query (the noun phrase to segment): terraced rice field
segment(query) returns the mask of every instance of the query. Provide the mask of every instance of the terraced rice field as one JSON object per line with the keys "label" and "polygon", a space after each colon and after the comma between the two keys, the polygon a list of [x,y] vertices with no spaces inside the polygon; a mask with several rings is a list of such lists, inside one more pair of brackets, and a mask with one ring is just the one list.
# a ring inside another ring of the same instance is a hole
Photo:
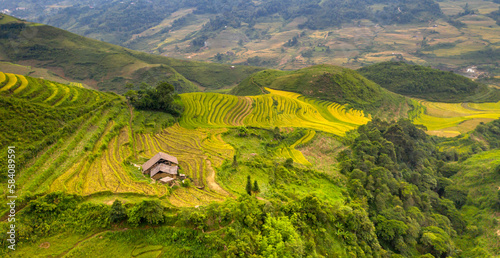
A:
{"label": "terraced rice field", "polygon": [[[295,147],[305,144],[314,138],[316,131],[323,131],[342,136],[346,131],[354,129],[370,120],[362,111],[350,109],[338,104],[304,97],[296,93],[267,89],[271,94],[248,97],[240,97],[211,93],[189,93],[180,95],[186,108],[180,122],[157,133],[133,133],[130,124],[130,111],[123,98],[115,94],[95,91],[76,86],[68,85],[12,74],[0,73],[0,95],[29,101],[43,107],[51,108],[56,112],[65,112],[72,114],[66,123],[76,125],[73,131],[44,149],[33,158],[19,176],[20,193],[44,193],[60,190],[85,196],[103,192],[118,194],[131,193],[152,196],[166,197],[171,204],[177,206],[197,206],[212,201],[221,201],[231,195],[215,182],[215,168],[220,167],[225,160],[231,160],[235,153],[234,148],[223,141],[221,135],[232,127],[246,126],[273,129],[277,127],[293,127],[308,128],[307,133],[293,144],[279,148],[274,155],[292,159],[296,162],[308,166],[312,164]],[[500,103],[466,104],[450,104],[419,101],[428,110],[415,119],[415,123],[420,123],[435,131],[457,133],[476,122],[500,117]],[[139,166],[160,151],[168,153],[178,158],[181,170],[193,183],[193,187],[181,187],[176,190],[155,182],[140,172]]]}
{"label": "terraced rice field", "polygon": [[[72,112],[79,109],[82,115],[65,123],[77,123],[77,130],[44,149],[23,170],[17,179],[21,188],[18,193],[43,193],[55,191],[63,191],[86,196],[101,192],[109,192],[117,194],[129,193],[158,196],[168,196],[172,204],[179,206],[192,206],[225,199],[229,194],[216,184],[214,167],[220,166],[225,159],[230,159],[234,154],[234,149],[223,141],[220,134],[228,129],[223,128],[209,129],[186,129],[176,125],[168,128],[157,134],[133,134],[129,126],[130,114],[123,98],[114,94],[95,91],[76,86],[66,85],[19,75],[0,73],[0,85],[2,96],[28,101],[52,109],[56,112]],[[171,193],[171,187],[155,183],[130,163],[130,160],[139,160],[140,165],[159,151],[163,151],[179,157],[181,170],[193,181],[194,187],[180,189]]]}
{"label": "terraced rice field", "polygon": [[309,166],[313,165],[304,157],[304,156],[301,152],[295,149],[298,146],[306,143],[312,140],[315,136],[316,132],[312,130],[308,130],[306,134],[296,142],[292,145],[283,147],[278,150],[280,156],[287,159],[292,158],[294,162]]}
{"label": "terraced rice field", "polygon": [[[100,133],[99,123],[105,123],[101,120],[116,118],[119,108],[110,108],[121,100],[116,94],[103,93],[81,88],[70,87],[58,83],[54,83],[20,75],[6,74],[4,80],[8,80],[2,89],[2,95],[21,101],[27,100],[54,112],[63,112],[68,115],[65,125],[76,125],[78,130],[72,133],[64,139],[60,139],[43,150],[36,158],[29,162],[17,179],[21,187],[20,192],[30,192],[35,193],[48,191],[53,182],[57,180],[65,171],[85,162],[87,153],[83,150],[85,145],[93,143],[92,137]],[[59,130],[65,130],[63,125]]]}
{"label": "terraced rice field", "polygon": [[223,128],[213,129],[185,129],[177,124],[164,130],[157,134],[138,134],[135,139],[136,143],[136,149],[145,160],[150,158],[159,152],[164,152],[177,157],[179,161],[179,165],[181,169],[180,173],[184,173],[194,182],[195,188],[183,189],[172,193],[169,199],[172,204],[179,206],[187,205],[191,206],[201,204],[211,200],[222,200],[229,195],[219,187],[213,187],[214,184],[213,179],[208,176],[214,173],[212,166],[217,167],[221,166],[224,160],[233,158],[234,150],[232,146],[224,142],[220,135],[228,129]]}
{"label": "terraced rice field", "polygon": [[20,75],[16,76],[15,74],[5,73],[5,75],[3,75],[7,78],[4,81],[5,84],[0,88],[0,92],[7,91],[12,90],[10,89],[16,88],[16,86],[18,83],[18,77],[23,75]]}
{"label": "terraced rice field", "polygon": [[271,94],[247,97],[240,97],[211,93],[189,93],[181,95],[183,102],[187,105],[180,123],[182,127],[190,128],[209,128],[232,127],[241,125],[264,128],[285,127],[300,127],[323,131],[343,136],[348,131],[368,122],[371,118],[365,117],[363,111],[348,109],[339,104],[316,100],[304,97],[296,93],[274,90],[266,88]]}
{"label": "terraced rice field", "polygon": [[500,102],[492,103],[444,103],[423,101],[419,101],[426,109],[425,113],[414,119],[414,123],[426,126],[429,134],[435,135],[452,137],[472,130],[481,122],[488,122],[500,118]]}

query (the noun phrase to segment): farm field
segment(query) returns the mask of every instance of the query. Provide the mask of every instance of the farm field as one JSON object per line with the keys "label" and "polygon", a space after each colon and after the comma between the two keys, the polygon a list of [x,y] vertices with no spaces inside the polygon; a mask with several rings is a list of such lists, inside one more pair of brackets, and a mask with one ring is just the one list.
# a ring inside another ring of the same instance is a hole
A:
{"label": "farm field", "polygon": [[[191,23],[179,30],[174,30],[162,38],[156,29],[157,37],[149,38],[136,38],[137,43],[130,46],[135,49],[184,59],[238,64],[247,63],[277,69],[298,69],[312,65],[325,63],[344,66],[355,69],[371,64],[401,58],[419,64],[444,68],[465,74],[464,68],[477,65],[492,68],[488,62],[479,58],[459,58],[465,54],[475,55],[479,51],[497,47],[500,40],[500,27],[488,14],[498,10],[500,4],[490,1],[481,0],[467,1],[453,1],[445,0],[438,3],[444,14],[449,16],[423,22],[416,22],[409,24],[378,24],[366,19],[357,20],[351,23],[346,23],[339,27],[321,28],[313,30],[298,26],[307,21],[307,17],[298,17],[292,20],[286,20],[279,16],[259,21],[251,28],[261,34],[258,38],[249,37],[247,31],[251,29],[244,24],[239,28],[229,27],[217,32],[206,40],[206,45],[198,50],[192,48],[189,36],[199,30],[195,25],[204,23],[210,18],[205,15],[191,16]],[[192,11],[188,9],[172,14],[165,22],[169,23],[183,13]],[[294,37],[298,37],[298,44],[292,47],[284,44]],[[467,15],[459,15],[465,11],[466,5],[475,13]],[[376,4],[371,6],[374,10],[382,10],[385,5]],[[450,21],[450,17],[464,25],[455,27]],[[217,54],[222,54],[224,58],[216,59]],[[490,72],[498,76],[498,70]]]}
{"label": "farm field", "polygon": [[417,101],[425,108],[424,112],[412,121],[416,124],[420,124],[426,126],[428,130],[428,134],[448,137],[452,137],[471,131],[480,123],[486,123],[496,119],[500,118],[500,101],[495,103],[444,103],[424,101]]}
{"label": "farm field", "polygon": [[301,138],[294,143],[289,146],[281,147],[283,148],[278,149],[279,156],[280,156],[287,159],[290,158],[295,162],[301,164],[309,166],[313,165],[306,159],[302,153],[295,148],[299,146],[307,143],[311,141],[314,137],[316,133],[316,132],[312,130],[308,130],[306,134]]}
{"label": "farm field", "polygon": [[276,90],[265,88],[270,94],[256,96],[240,97],[211,93],[189,93],[180,95],[186,106],[186,110],[180,122],[181,126],[188,128],[204,127],[213,128],[241,126],[246,126],[272,129],[276,127],[300,127],[323,131],[339,135],[343,135],[348,131],[368,122],[371,118],[365,117],[363,111],[351,109],[347,110],[345,106],[334,103],[307,98],[295,93]]}
{"label": "farm field", "polygon": [[[46,144],[35,157],[25,161],[26,167],[18,178],[20,194],[41,193],[60,191],[87,196],[99,193],[111,193],[120,195],[135,194],[162,197],[169,197],[169,202],[177,206],[194,206],[213,200],[221,201],[230,195],[214,183],[215,173],[214,168],[220,166],[224,160],[232,157],[233,150],[231,146],[223,142],[219,135],[227,129],[185,129],[175,125],[156,133],[133,133],[129,125],[130,115],[129,110],[123,99],[116,94],[99,92],[82,88],[81,84],[68,85],[12,74],[0,73],[1,89],[0,96],[13,101],[41,106],[53,112],[64,112],[68,117],[75,116],[74,120],[65,122],[73,125],[74,131],[68,132],[57,141]],[[194,187],[180,189],[170,195],[170,187],[159,184],[154,184],[135,167],[133,162],[141,164],[159,151],[163,151],[179,157],[182,170],[194,183]],[[72,115],[77,110],[83,110],[82,114]]]}
{"label": "farm field", "polygon": [[[19,190],[21,194],[35,194],[60,191],[85,196],[91,196],[101,193],[121,195],[135,194],[165,198],[167,203],[176,206],[194,206],[213,201],[221,201],[232,195],[216,183],[216,170],[227,160],[231,160],[236,150],[222,139],[222,135],[230,128],[238,128],[244,126],[261,128],[270,130],[276,127],[308,128],[307,133],[294,143],[283,147],[274,154],[285,159],[292,158],[297,164],[310,165],[306,158],[295,148],[314,138],[316,130],[329,132],[340,136],[371,119],[361,111],[348,109],[341,105],[307,98],[295,93],[267,89],[271,94],[249,97],[240,97],[211,93],[196,93],[180,94],[186,105],[186,111],[178,124],[154,132],[140,131],[134,132],[130,123],[132,113],[122,98],[112,93],[104,93],[83,88],[80,84],[72,83],[68,85],[7,73],[0,73],[1,93],[3,97],[25,103],[37,104],[54,112],[75,112],[79,110],[92,110],[74,115],[72,131],[65,133],[59,141],[46,142],[34,158],[26,157],[26,167],[18,180],[22,186]],[[142,174],[137,167],[160,151],[179,157],[181,170],[193,183],[193,187],[181,187],[173,191],[165,185],[157,184]]]}
{"label": "farm field", "polygon": [[[249,160],[256,153],[273,156],[285,160],[291,158],[295,164],[311,167],[311,161],[318,162],[318,154],[304,146],[313,141],[318,132],[331,134],[341,137],[372,119],[360,110],[348,109],[343,105],[306,97],[296,93],[264,88],[270,94],[242,97],[212,93],[187,93],[179,95],[185,104],[185,111],[179,122],[165,128],[155,126],[155,130],[144,130],[151,124],[143,118],[148,112],[138,111],[141,127],[133,127],[134,113],[123,98],[113,93],[104,93],[83,88],[79,83],[62,84],[9,73],[0,73],[0,96],[4,101],[9,100],[21,105],[36,105],[49,112],[56,112],[70,118],[59,135],[55,129],[61,126],[44,120],[52,129],[45,134],[52,136],[40,139],[29,139],[34,135],[26,131],[26,142],[38,142],[37,147],[33,147],[36,156],[29,156],[28,152],[21,154],[25,168],[18,179],[20,185],[19,194],[38,194],[60,191],[90,197],[104,193],[125,197],[131,194],[160,197],[165,204],[176,206],[197,206],[213,201],[222,201],[238,192],[236,187],[242,179],[228,185],[219,185],[218,174],[225,162],[241,156]],[[427,126],[430,134],[453,136],[471,130],[480,122],[486,122],[500,117],[500,103],[463,104],[449,104],[418,101],[427,110],[415,119],[415,123]],[[260,128],[271,132],[277,128],[284,128],[284,133],[298,130],[302,133],[292,141],[278,145],[270,154],[257,150],[243,154],[237,154],[242,147],[224,140],[228,131],[241,128]],[[142,174],[138,167],[158,152],[166,152],[179,158],[181,171],[192,181],[192,187],[170,187],[156,183]],[[24,138],[23,130],[19,129],[19,138]],[[299,149],[309,154],[308,158]],[[49,140],[55,136],[57,141]]]}

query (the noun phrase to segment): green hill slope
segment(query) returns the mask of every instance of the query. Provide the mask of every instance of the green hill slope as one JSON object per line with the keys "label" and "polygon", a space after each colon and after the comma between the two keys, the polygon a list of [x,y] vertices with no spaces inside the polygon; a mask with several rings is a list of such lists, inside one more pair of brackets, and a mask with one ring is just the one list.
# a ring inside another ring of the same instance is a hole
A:
{"label": "green hill slope", "polygon": [[267,70],[256,73],[243,81],[236,87],[232,89],[231,94],[238,95],[257,95],[265,93],[264,87],[280,90],[296,92],[308,97],[345,104],[355,108],[362,109],[372,114],[377,114],[385,117],[390,116],[386,111],[391,111],[393,116],[406,116],[401,106],[406,106],[407,100],[403,97],[385,90],[375,83],[367,79],[354,70],[337,66],[329,65],[318,65],[294,71],[287,71]]}
{"label": "green hill slope", "polygon": [[110,90],[121,93],[126,90],[122,87],[128,82],[137,84],[146,81],[153,84],[161,80],[165,80],[176,86],[179,92],[190,92],[202,89],[217,89],[234,85],[261,68],[242,66],[232,68],[228,65],[214,64],[178,60],[161,56],[151,55],[80,36],[49,26],[24,22],[3,14],[0,17],[0,59],[4,61],[29,65],[49,69],[58,75],[69,80],[82,82],[100,90]]}
{"label": "green hill slope", "polygon": [[465,77],[452,73],[417,65],[412,65],[401,62],[384,62],[359,69],[358,72],[383,87],[391,91],[404,95],[433,101],[448,102],[477,102],[498,101],[500,98],[500,91],[492,89],[482,84],[473,81]]}

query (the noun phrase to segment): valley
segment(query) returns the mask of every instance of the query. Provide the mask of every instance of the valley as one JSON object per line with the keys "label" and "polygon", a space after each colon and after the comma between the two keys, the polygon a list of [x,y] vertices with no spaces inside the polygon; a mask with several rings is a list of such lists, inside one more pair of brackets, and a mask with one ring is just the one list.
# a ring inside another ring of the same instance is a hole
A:
{"label": "valley", "polygon": [[[498,80],[498,1],[397,1],[357,0],[349,2],[334,0],[303,2],[295,0],[243,1],[120,1],[27,0],[7,3],[0,15],[0,153],[0,163],[16,170],[0,178],[0,195],[11,203],[0,203],[0,257],[460,257],[497,257],[500,252],[500,94]],[[80,36],[64,30],[15,18],[9,14],[56,25],[87,37]],[[137,18],[119,22],[126,15]]]}
{"label": "valley", "polygon": [[[347,15],[341,22],[323,17],[323,13],[314,8],[303,6],[304,14],[287,6],[294,1],[287,1],[281,6],[285,9],[265,12],[259,9],[267,1],[260,1],[247,5],[248,10],[240,10],[244,4],[219,2],[208,5],[200,5],[196,2],[190,6],[155,6],[163,10],[165,14],[153,13],[154,18],[141,24],[134,24],[134,30],[123,35],[123,30],[108,28],[112,26],[126,26],[117,22],[118,17],[112,15],[119,10],[135,15],[153,7],[145,3],[135,6],[126,1],[114,9],[103,11],[110,3],[103,2],[75,4],[70,2],[73,7],[66,9],[46,6],[47,13],[35,15],[30,8],[18,10],[11,13],[32,21],[47,23],[89,37],[128,47],[135,50],[188,60],[209,61],[218,63],[254,65],[286,70],[303,68],[311,65],[327,63],[356,69],[367,65],[390,60],[402,60],[452,71],[474,78],[500,75],[495,60],[483,59],[484,52],[493,52],[497,57],[500,28],[495,19],[500,5],[494,1],[476,0],[472,1],[438,1],[433,12],[406,4],[409,10],[415,10],[420,13],[411,18],[390,19],[392,2],[385,3],[371,2],[367,9],[373,9],[371,13],[362,8],[351,11],[360,13],[361,18],[353,19]],[[94,16],[112,21],[93,31],[88,30],[88,16]],[[321,3],[324,9],[337,8],[351,10],[347,6]],[[82,15],[68,22],[71,11]],[[224,20],[224,15],[233,16],[235,22]],[[231,8],[238,11],[230,15],[226,12]],[[474,72],[466,72],[469,67],[476,67]],[[92,14],[92,7],[101,11]],[[411,11],[406,11],[399,16],[407,15]],[[20,2],[17,7],[27,7]],[[338,12],[339,18],[346,14]]]}

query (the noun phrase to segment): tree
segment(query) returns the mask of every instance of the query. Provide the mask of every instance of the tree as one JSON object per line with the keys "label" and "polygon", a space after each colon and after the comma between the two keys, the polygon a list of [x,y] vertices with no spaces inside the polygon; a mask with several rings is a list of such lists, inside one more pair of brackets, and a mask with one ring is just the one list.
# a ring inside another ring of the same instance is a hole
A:
{"label": "tree", "polygon": [[188,178],[187,178],[183,180],[181,184],[183,187],[187,187],[187,188],[191,187],[191,183],[192,183],[190,179]]}
{"label": "tree", "polygon": [[175,90],[174,86],[168,83],[164,82],[160,82],[155,87],[151,87],[146,84],[141,84],[141,89],[137,92],[132,90],[128,91],[125,95],[130,102],[135,107],[139,109],[152,110],[156,110],[166,112],[171,114],[175,116],[180,116],[183,110],[183,108],[180,102],[180,98],[175,94]]}
{"label": "tree", "polygon": [[131,225],[136,226],[142,223],[146,223],[150,225],[154,224],[158,224],[164,222],[164,218],[163,214],[165,207],[157,200],[143,200],[141,203],[137,204],[129,210],[128,215],[128,221]]}
{"label": "tree", "polygon": [[258,194],[260,191],[257,181],[255,180],[252,188],[252,192],[255,194]]}
{"label": "tree", "polygon": [[497,193],[497,209],[500,210],[500,190],[498,190]]}
{"label": "tree", "polygon": [[131,102],[135,102],[137,100],[138,96],[138,95],[137,91],[133,90],[129,90],[123,95]]}
{"label": "tree", "polygon": [[252,193],[252,187],[251,180],[250,176],[247,177],[246,192],[249,194],[247,195],[251,195]]}
{"label": "tree", "polygon": [[122,221],[127,218],[126,210],[125,209],[122,204],[120,200],[119,201],[118,199],[114,201],[111,207],[110,216],[110,222],[113,223],[117,223]]}
{"label": "tree", "polygon": [[134,88],[136,86],[132,83],[128,82],[125,86],[125,88],[130,90]]}
{"label": "tree", "polygon": [[259,243],[260,251],[264,257],[303,257],[305,246],[303,241],[293,224],[288,217],[284,216],[282,217],[268,217],[263,227],[263,235]]}
{"label": "tree", "polygon": [[279,127],[275,127],[273,131],[274,137],[274,139],[281,141],[284,137],[281,134]]}
{"label": "tree", "polygon": [[232,166],[234,167],[238,167],[238,163],[236,155],[233,156],[233,161]]}

